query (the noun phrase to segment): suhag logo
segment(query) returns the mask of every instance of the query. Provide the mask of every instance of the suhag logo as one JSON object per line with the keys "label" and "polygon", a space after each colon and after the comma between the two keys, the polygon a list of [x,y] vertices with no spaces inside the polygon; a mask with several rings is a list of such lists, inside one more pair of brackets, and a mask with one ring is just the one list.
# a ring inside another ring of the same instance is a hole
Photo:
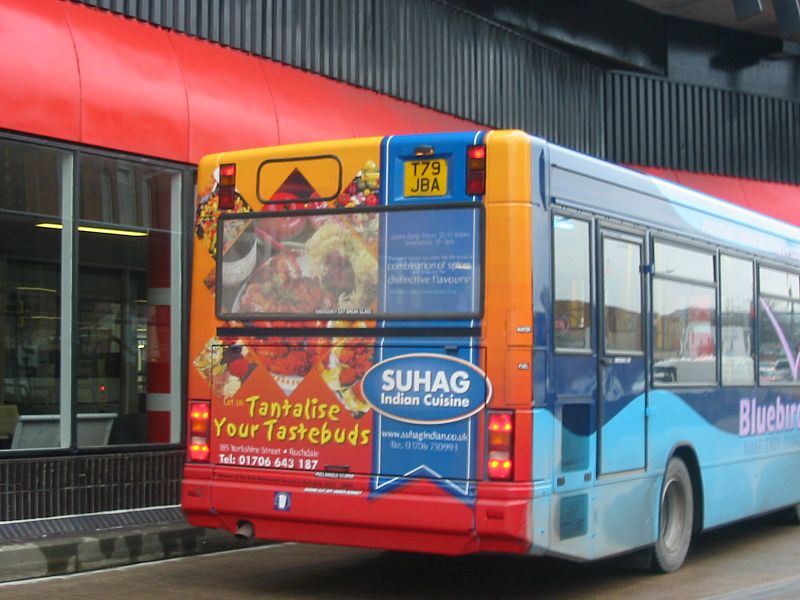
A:
{"label": "suhag logo", "polygon": [[475,414],[485,407],[491,396],[491,386],[483,371],[470,363],[456,358],[434,354],[408,354],[391,358],[375,365],[366,373],[361,383],[363,395],[377,412],[400,421],[419,424],[437,424],[459,421]]}

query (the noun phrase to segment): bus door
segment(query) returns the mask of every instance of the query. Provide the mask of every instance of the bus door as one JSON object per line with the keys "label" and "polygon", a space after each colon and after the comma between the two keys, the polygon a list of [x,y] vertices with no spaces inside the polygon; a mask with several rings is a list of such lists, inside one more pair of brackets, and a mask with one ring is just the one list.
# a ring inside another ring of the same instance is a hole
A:
{"label": "bus door", "polygon": [[645,244],[642,236],[599,228],[598,266],[600,339],[598,357],[598,476],[645,468],[645,416],[646,400],[644,336],[645,299],[642,270]]}

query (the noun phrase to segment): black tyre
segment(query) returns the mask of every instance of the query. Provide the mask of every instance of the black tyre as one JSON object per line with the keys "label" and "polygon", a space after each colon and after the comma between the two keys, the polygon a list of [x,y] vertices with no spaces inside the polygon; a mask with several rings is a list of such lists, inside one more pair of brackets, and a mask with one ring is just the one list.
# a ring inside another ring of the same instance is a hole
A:
{"label": "black tyre", "polygon": [[677,457],[670,460],[667,467],[661,492],[659,515],[659,537],[653,549],[652,560],[652,567],[656,572],[665,573],[674,571],[681,567],[687,554],[691,540],[693,525],[693,492],[690,474],[683,460]]}

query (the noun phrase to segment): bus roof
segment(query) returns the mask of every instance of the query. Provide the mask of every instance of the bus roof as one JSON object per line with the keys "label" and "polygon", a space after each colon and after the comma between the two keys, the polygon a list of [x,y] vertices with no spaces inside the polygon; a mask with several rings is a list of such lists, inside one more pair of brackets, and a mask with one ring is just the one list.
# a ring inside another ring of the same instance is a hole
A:
{"label": "bus roof", "polygon": [[[533,147],[533,164],[549,164],[540,192],[546,205],[552,197],[554,204],[581,209],[652,227],[741,251],[762,255],[780,262],[795,262],[800,260],[800,228],[755,211],[683,186],[565,148],[520,131],[521,135],[529,137]],[[264,153],[266,147],[209,155],[201,161],[216,164],[223,160],[235,160]],[[316,148],[351,146],[368,141],[374,143],[382,138],[370,138],[322,141],[311,144]],[[446,133],[397,135],[385,138],[400,139],[408,137],[432,140],[465,135],[464,131]],[[280,147],[290,154],[308,150],[310,144],[295,144]]]}
{"label": "bus roof", "polygon": [[555,203],[598,212],[636,223],[644,223],[667,231],[691,236],[697,239],[743,251],[767,255],[778,261],[800,261],[800,228],[729,202],[651,175],[641,173],[552,144],[545,144],[549,158],[549,195]]}

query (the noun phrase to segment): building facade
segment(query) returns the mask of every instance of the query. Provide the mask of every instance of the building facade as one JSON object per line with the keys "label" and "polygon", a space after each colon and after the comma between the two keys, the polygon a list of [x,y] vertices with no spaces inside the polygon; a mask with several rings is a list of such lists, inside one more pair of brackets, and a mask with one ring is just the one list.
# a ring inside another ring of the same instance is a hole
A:
{"label": "building facade", "polygon": [[799,224],[795,203],[800,183],[800,59],[777,49],[773,39],[669,19],[625,2],[599,2],[603,11],[585,16],[579,3],[568,3],[559,15],[536,3],[524,10],[510,2],[247,0],[0,0],[0,70],[7,84],[0,94],[0,337],[0,523],[173,506],[177,504],[183,451],[187,274],[193,218],[194,165],[203,154],[221,150],[333,138],[488,127],[518,127],[583,152],[635,166]]}

